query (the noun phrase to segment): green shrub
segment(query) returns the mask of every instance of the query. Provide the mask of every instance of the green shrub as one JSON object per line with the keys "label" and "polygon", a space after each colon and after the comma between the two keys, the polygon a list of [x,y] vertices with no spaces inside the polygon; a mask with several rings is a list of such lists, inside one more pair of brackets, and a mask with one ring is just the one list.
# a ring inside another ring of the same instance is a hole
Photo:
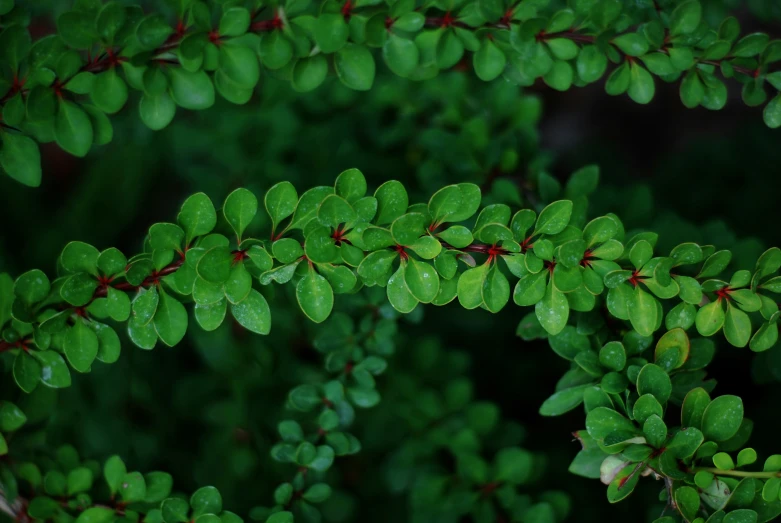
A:
{"label": "green shrub", "polygon": [[[738,21],[730,16],[712,30],[698,2],[574,1],[569,8],[535,0],[516,3],[350,3],[171,2],[161,13],[144,15],[139,7],[84,1],[57,17],[58,35],[31,41],[24,8],[0,0],[2,109],[0,164],[11,177],[33,187],[42,182],[38,143],[53,142],[76,157],[112,140],[113,128],[107,116],[123,109],[131,88],[141,91],[138,111],[145,126],[158,131],[171,123],[177,107],[201,111],[215,104],[215,92],[233,104],[248,103],[262,75],[270,89],[284,79],[298,92],[317,89],[332,69],[349,90],[369,90],[375,82],[375,53],[395,75],[429,84],[398,84],[400,93],[372,94],[367,107],[403,106],[416,91],[427,96],[418,108],[437,113],[421,148],[437,160],[419,165],[427,195],[419,199],[405,180],[371,184],[358,169],[346,170],[327,186],[319,173],[297,187],[285,176],[262,193],[242,188],[231,190],[218,207],[204,191],[189,196],[171,220],[150,226],[137,253],[72,240],[60,251],[52,277],[37,269],[0,274],[0,368],[4,375],[0,409],[0,514],[19,521],[189,523],[241,523],[215,486],[175,490],[172,473],[135,471],[131,456],[144,454],[141,440],[123,461],[104,434],[116,432],[105,418],[92,427],[88,395],[120,395],[105,363],[133,373],[121,353],[130,343],[158,358],[174,358],[161,377],[165,384],[189,380],[176,400],[186,413],[235,428],[231,437],[266,450],[262,486],[240,483],[238,499],[251,501],[250,519],[271,523],[361,520],[349,475],[351,468],[373,470],[367,491],[386,500],[402,494],[404,509],[392,508],[387,517],[412,521],[494,521],[551,522],[583,518],[565,488],[561,469],[553,483],[544,477],[546,455],[526,448],[524,430],[495,403],[478,397],[468,376],[469,354],[444,349],[442,340],[457,323],[439,329],[425,318],[432,306],[467,309],[476,320],[519,306],[516,334],[527,344],[543,339],[565,363],[558,383],[536,383],[548,391],[538,413],[553,418],[578,409],[586,414],[573,434],[581,446],[568,472],[605,483],[610,503],[626,499],[641,482],[658,482],[664,513],[655,522],[765,522],[781,515],[781,454],[760,457],[748,444],[754,426],[737,394],[714,394],[716,383],[705,372],[721,343],[767,355],[778,343],[781,250],[775,247],[757,253],[751,244],[716,245],[701,237],[672,242],[631,217],[600,211],[599,169],[591,164],[572,173],[563,184],[544,169],[545,155],[527,161],[530,177],[515,185],[503,175],[518,170],[520,148],[534,149],[539,101],[514,91],[539,79],[557,91],[598,81],[614,63],[605,90],[647,104],[655,94],[652,74],[679,85],[684,106],[720,109],[728,99],[725,85],[714,73],[739,81],[748,106],[766,102],[765,81],[776,87],[772,65],[781,58],[781,45],[760,32],[741,37]],[[254,454],[224,445],[224,434],[208,439],[215,471],[254,469]],[[433,76],[460,63],[468,51],[476,77],[498,83],[483,88]],[[182,351],[160,351],[180,344],[189,331],[212,373],[189,372]],[[108,451],[97,462],[57,436],[71,427],[74,435]],[[461,90],[487,94],[480,101],[494,119],[468,119]],[[127,393],[154,409],[155,368]],[[453,182],[448,162],[466,178],[491,166],[488,183]],[[763,110],[769,127],[781,126],[779,94]],[[256,409],[274,436],[244,429]],[[241,344],[254,334],[286,350]],[[205,405],[204,398],[225,387],[233,397]],[[262,406],[248,403],[258,387],[268,387]],[[98,392],[85,393],[78,382],[103,380]],[[439,124],[463,138],[446,140]],[[639,503],[634,518],[646,519]]]}

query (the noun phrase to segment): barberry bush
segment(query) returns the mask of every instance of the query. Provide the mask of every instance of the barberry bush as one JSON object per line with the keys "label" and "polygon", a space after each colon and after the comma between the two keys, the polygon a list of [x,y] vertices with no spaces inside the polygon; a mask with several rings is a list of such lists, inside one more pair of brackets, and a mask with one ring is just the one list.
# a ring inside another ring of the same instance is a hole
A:
{"label": "barberry bush", "polygon": [[[695,227],[682,218],[653,219],[641,210],[654,206],[645,190],[602,188],[596,164],[554,176],[549,153],[539,148],[540,98],[521,93],[520,87],[567,90],[603,80],[605,92],[650,104],[659,84],[672,83],[684,106],[722,109],[735,82],[746,105],[763,107],[766,126],[781,127],[780,71],[781,43],[760,32],[742,32],[739,21],[712,3],[592,1],[337,2],[173,1],[154,6],[82,0],[68,9],[0,0],[0,161],[9,195],[49,182],[43,166],[94,153],[102,180],[84,188],[83,205],[112,217],[111,235],[144,227],[126,249],[111,236],[89,242],[86,222],[74,241],[46,233],[47,224],[26,222],[44,202],[10,199],[3,234],[28,236],[1,258],[0,299],[0,521],[199,523],[366,521],[553,523],[612,519],[622,505],[625,520],[665,523],[760,523],[781,517],[781,451],[777,440],[761,455],[750,442],[756,427],[738,389],[722,390],[708,371],[725,352],[754,353],[759,382],[781,381],[778,337],[781,249],[737,238],[717,222]],[[605,510],[584,508],[576,476],[602,485]],[[111,145],[115,134],[156,145],[119,161],[122,144]],[[172,183],[147,178],[152,165],[188,161],[160,175],[183,178]],[[349,143],[361,143],[334,163],[364,166],[327,172],[323,165]],[[56,13],[54,31],[42,35],[34,24],[41,11]],[[517,423],[517,405],[542,416],[532,427]],[[496,397],[493,375],[513,371],[514,381]],[[57,244],[46,261],[33,253],[34,244]],[[762,416],[756,430],[774,432],[774,416]],[[490,360],[488,386],[473,377]],[[414,144],[401,159],[394,147],[407,140]],[[43,270],[24,258],[28,248]]]}

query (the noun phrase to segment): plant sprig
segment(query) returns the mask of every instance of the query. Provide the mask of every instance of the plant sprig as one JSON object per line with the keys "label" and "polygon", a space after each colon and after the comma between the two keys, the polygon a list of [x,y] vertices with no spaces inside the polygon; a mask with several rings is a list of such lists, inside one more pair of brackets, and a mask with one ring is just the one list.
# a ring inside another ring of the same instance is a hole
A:
{"label": "plant sprig", "polygon": [[751,107],[765,104],[764,119],[768,127],[781,127],[781,96],[775,94],[769,102],[765,84],[781,89],[781,72],[774,69],[781,56],[781,42],[759,32],[741,36],[739,22],[727,16],[716,29],[704,22],[699,1],[659,2],[658,8],[613,0],[574,3],[560,10],[546,0],[437,2],[419,6],[414,2],[371,2],[290,0],[268,7],[258,0],[224,3],[211,0],[178,1],[171,16],[143,12],[139,6],[126,6],[116,1],[80,4],[57,17],[57,33],[33,42],[25,25],[30,21],[23,9],[6,0],[0,11],[0,111],[0,167],[13,178],[32,187],[41,183],[40,154],[36,142],[54,142],[71,154],[84,157],[93,146],[111,142],[114,130],[108,117],[126,106],[132,90],[139,92],[138,111],[143,124],[156,131],[169,125],[178,109],[203,110],[213,106],[217,94],[232,103],[247,104],[264,74],[287,80],[296,91],[311,91],[325,82],[331,69],[348,89],[370,90],[375,80],[377,52],[392,73],[413,80],[424,80],[466,62],[483,81],[501,79],[526,87],[540,79],[553,89],[564,91],[598,81],[607,74],[605,89],[609,95],[627,94],[638,103],[649,103],[655,94],[655,75],[664,82],[680,82],[680,98],[686,107],[723,108],[727,100],[726,78],[741,84],[743,101]]}
{"label": "plant sprig", "polygon": [[[720,331],[731,345],[764,352],[777,342],[779,311],[772,294],[781,291],[781,250],[773,247],[760,256],[753,271],[741,270],[724,277],[732,253],[712,246],[683,242],[665,256],[654,252],[658,237],[650,231],[627,235],[620,219],[612,214],[588,219],[587,195],[596,189],[599,171],[591,165],[574,173],[564,189],[569,199],[514,212],[504,203],[481,207],[481,189],[467,182],[443,187],[425,203],[411,203],[404,185],[396,181],[385,182],[369,197],[365,177],[356,169],[341,173],[333,186],[319,186],[299,194],[289,181],[276,184],[261,198],[271,226],[258,237],[248,236],[261,202],[252,192],[239,188],[226,197],[220,214],[203,192],[186,199],[175,223],[152,224],[141,253],[129,258],[113,247],[102,251],[80,241],[67,244],[58,260],[58,278],[52,281],[40,270],[27,271],[16,279],[0,276],[2,304],[0,352],[13,356],[13,376],[26,393],[39,386],[68,387],[72,372],[89,372],[95,361],[110,363],[119,358],[119,339],[111,323],[125,324],[131,340],[144,350],[180,342],[191,321],[184,304],[191,302],[196,322],[205,330],[217,329],[230,311],[236,323],[253,332],[267,335],[272,325],[267,287],[276,283],[290,289],[304,315],[318,324],[329,318],[339,295],[382,294],[397,313],[409,314],[421,304],[445,305],[457,300],[463,308],[499,312],[512,300],[519,306],[535,308],[520,321],[517,333],[524,339],[547,338],[553,350],[572,364],[540,411],[552,417],[584,405],[586,429],[575,433],[583,448],[569,469],[576,474],[603,479],[611,502],[627,498],[643,475],[663,480],[670,508],[688,521],[697,521],[701,510],[714,518],[754,517],[766,522],[780,514],[781,462],[777,456],[768,457],[761,472],[750,469],[758,456],[746,445],[754,424],[743,417],[743,402],[737,395],[710,397],[715,384],[704,371],[716,352],[712,337]],[[275,460],[292,463],[298,472],[275,497],[276,507],[257,513],[269,518],[307,496],[306,471],[325,472],[335,456],[355,453],[361,447],[337,413],[351,407],[368,408],[379,402],[374,379],[386,366],[381,340],[393,335],[376,316],[357,333],[337,316],[339,336],[328,337],[326,368],[338,377],[320,385],[304,384],[291,391],[288,406],[305,414],[316,431],[306,434],[297,420],[283,421],[278,428],[283,441],[271,451]],[[471,478],[480,489],[506,479],[486,473]],[[672,425],[669,405],[680,406],[680,426]]]}

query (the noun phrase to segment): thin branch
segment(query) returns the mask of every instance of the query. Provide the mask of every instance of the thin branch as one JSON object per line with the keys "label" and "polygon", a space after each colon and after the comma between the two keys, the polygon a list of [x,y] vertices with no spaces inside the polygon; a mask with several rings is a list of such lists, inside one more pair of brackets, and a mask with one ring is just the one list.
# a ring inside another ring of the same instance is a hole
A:
{"label": "thin branch", "polygon": [[691,471],[693,472],[704,471],[709,472],[715,475],[739,477],[748,478],[746,477],[763,479],[776,478],[781,478],[781,472],[777,471],[763,472],[757,472],[733,470],[723,470],[712,467],[697,467]]}

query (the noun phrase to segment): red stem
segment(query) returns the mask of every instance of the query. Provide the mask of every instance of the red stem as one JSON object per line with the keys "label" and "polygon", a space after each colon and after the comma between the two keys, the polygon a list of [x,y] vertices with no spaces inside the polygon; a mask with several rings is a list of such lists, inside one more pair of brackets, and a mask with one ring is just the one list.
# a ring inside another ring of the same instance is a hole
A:
{"label": "red stem", "polygon": [[[155,271],[144,279],[140,285],[134,285],[128,282],[122,282],[112,286],[111,287],[117,290],[130,291],[134,291],[143,288],[150,287],[159,283],[159,279],[165,276],[175,273],[184,263],[185,259],[183,257],[171,263],[159,271]],[[98,288],[95,292],[93,299],[106,296],[109,285],[105,284]]]}

